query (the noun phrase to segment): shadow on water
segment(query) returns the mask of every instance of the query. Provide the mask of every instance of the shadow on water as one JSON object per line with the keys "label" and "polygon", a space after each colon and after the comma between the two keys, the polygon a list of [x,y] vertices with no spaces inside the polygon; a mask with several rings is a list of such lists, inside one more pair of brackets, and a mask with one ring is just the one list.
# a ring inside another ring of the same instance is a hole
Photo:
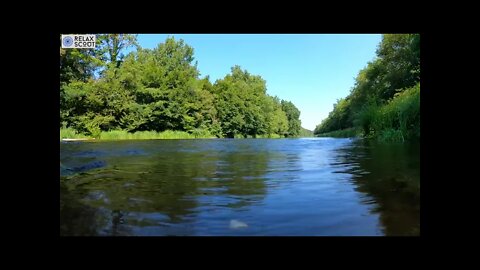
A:
{"label": "shadow on water", "polygon": [[385,235],[420,235],[420,146],[418,142],[414,143],[396,144],[385,144],[362,140],[358,140],[350,146],[337,150],[342,157],[342,161],[346,164],[356,164],[355,168],[350,168],[347,172],[353,175],[353,182],[356,186],[356,190],[366,195],[363,199],[363,203],[373,205],[372,211],[379,214],[383,229]]}

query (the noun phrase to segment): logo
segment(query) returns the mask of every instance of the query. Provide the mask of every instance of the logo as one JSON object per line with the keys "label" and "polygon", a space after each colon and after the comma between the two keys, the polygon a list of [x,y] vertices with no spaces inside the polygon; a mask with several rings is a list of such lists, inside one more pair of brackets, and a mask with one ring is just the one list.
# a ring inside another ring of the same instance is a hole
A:
{"label": "logo", "polygon": [[96,42],[96,36],[94,35],[62,35],[61,39],[62,43],[62,48],[77,48],[82,49],[95,48]]}
{"label": "logo", "polygon": [[63,47],[71,47],[73,44],[73,38],[69,36],[65,36],[63,39],[63,43],[62,41]]}

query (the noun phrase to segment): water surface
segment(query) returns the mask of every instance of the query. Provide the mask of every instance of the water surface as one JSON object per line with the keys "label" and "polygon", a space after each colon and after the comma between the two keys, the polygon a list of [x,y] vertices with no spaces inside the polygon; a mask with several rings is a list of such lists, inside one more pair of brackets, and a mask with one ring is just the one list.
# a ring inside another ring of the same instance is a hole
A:
{"label": "water surface", "polygon": [[103,142],[60,142],[60,220],[61,235],[101,235],[190,236],[354,236],[419,235],[420,190],[419,173],[420,160],[418,144],[378,144],[355,139],[307,138],[303,139],[243,139],[155,140]]}

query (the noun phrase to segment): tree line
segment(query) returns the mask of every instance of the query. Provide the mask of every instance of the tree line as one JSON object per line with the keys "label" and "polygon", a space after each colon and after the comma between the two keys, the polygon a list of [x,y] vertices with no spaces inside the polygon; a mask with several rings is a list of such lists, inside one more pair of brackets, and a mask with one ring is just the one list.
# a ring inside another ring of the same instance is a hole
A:
{"label": "tree line", "polygon": [[387,34],[382,36],[382,40],[376,49],[376,58],[358,73],[353,88],[348,96],[338,100],[329,114],[314,130],[314,135],[330,134],[350,129],[354,133],[346,132],[350,134],[360,134],[366,137],[373,137],[383,140],[400,140],[415,139],[420,137],[420,34]]}
{"label": "tree line", "polygon": [[[200,78],[200,73],[194,60],[194,49],[183,41],[170,37],[153,49],[146,49],[139,46],[136,35],[124,34],[97,35],[97,44],[95,49],[60,49],[60,128],[70,128],[80,133],[96,137],[103,131],[121,130],[130,132],[145,131],[183,131],[193,134],[210,134],[214,136],[231,138],[239,136],[248,137],[269,136],[294,137],[301,133],[300,111],[293,103],[267,94],[266,82],[261,76],[251,74],[237,65],[231,68],[231,73],[211,84],[209,76]],[[124,55],[126,48],[135,48],[132,52]]]}

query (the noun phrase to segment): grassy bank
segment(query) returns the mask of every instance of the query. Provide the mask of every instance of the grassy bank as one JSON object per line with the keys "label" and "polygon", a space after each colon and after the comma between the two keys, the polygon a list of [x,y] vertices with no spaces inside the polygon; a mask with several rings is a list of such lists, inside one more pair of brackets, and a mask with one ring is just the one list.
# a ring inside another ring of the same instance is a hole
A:
{"label": "grassy bank", "polygon": [[386,105],[380,106],[373,104],[366,106],[359,116],[359,125],[362,127],[364,136],[368,138],[372,138],[386,142],[402,142],[406,140],[420,139],[420,84],[417,84],[416,86],[409,88],[398,94],[391,100]]}
{"label": "grassy bank", "polygon": [[[135,140],[158,139],[185,139],[208,138],[214,138],[216,137],[208,133],[202,132],[196,132],[190,133],[182,131],[173,131],[169,130],[161,132],[149,131],[144,131],[132,133],[125,131],[119,130],[114,131],[102,131],[96,139],[99,140]],[[75,130],[66,128],[68,129],[60,129],[60,139],[71,138],[75,139],[80,138],[91,138],[91,137],[81,134],[76,133]]]}
{"label": "grassy bank", "polygon": [[315,135],[321,137],[362,137],[375,140],[382,142],[402,142],[412,140],[418,140],[420,137],[420,85],[418,82],[416,85],[399,92],[391,99],[387,102],[383,104],[373,100],[367,103],[359,112],[355,114],[353,126],[355,127],[345,129],[332,131]]}
{"label": "grassy bank", "polygon": [[306,129],[302,127],[301,128],[300,132],[299,137],[314,137],[314,135],[313,131]]}
{"label": "grassy bank", "polygon": [[174,131],[169,130],[161,132],[149,131],[144,131],[140,132],[130,133],[126,131],[115,131],[101,132],[99,139],[104,140],[134,140],[157,139],[184,139],[207,138],[212,138],[216,137],[209,134],[194,134],[182,131]]}
{"label": "grassy bank", "polygon": [[[217,137],[204,130],[196,130],[191,133],[183,131],[173,131],[169,130],[161,132],[149,131],[142,131],[131,133],[123,130],[105,131],[99,132],[95,139],[94,136],[88,136],[77,132],[71,128],[60,128],[60,139],[84,139],[107,140],[137,140],[160,139],[204,139],[217,138]],[[262,135],[257,135],[255,138],[285,138],[284,136],[276,134],[266,134]],[[245,138],[243,135],[237,134],[233,138],[241,139]],[[254,137],[249,135],[247,138],[254,138]]]}
{"label": "grassy bank", "polygon": [[318,133],[317,137],[327,137],[344,138],[348,138],[361,136],[361,131],[355,128],[347,128],[349,129],[338,130],[330,132],[319,134]]}
{"label": "grassy bank", "polygon": [[72,139],[82,139],[91,138],[87,136],[82,134],[77,133],[74,129],[70,128],[61,128],[60,131],[60,139],[67,139],[65,138]]}
{"label": "grassy bank", "polygon": [[266,134],[264,135],[257,135],[256,138],[284,138],[286,137],[281,135],[275,134]]}

